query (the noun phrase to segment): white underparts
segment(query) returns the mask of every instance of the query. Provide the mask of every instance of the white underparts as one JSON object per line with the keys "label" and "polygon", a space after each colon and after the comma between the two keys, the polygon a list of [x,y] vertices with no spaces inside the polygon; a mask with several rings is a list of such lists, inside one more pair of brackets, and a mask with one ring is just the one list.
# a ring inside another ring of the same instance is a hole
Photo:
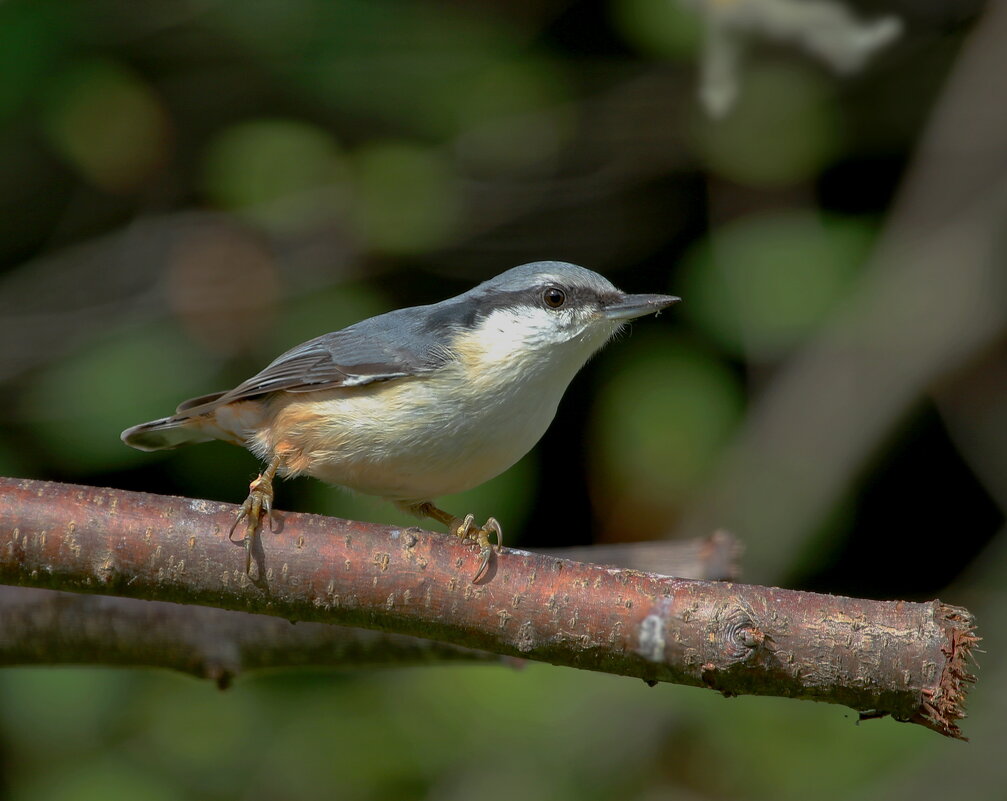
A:
{"label": "white underparts", "polygon": [[402,502],[424,501],[474,487],[506,470],[532,448],[546,430],[572,377],[618,328],[618,324],[571,311],[523,308],[498,310],[484,318],[476,328],[459,332],[449,344],[452,359],[431,373],[368,384],[300,394],[278,393],[269,404],[273,424],[256,434],[250,447],[261,457],[287,449],[289,472],[304,473],[348,488]]}

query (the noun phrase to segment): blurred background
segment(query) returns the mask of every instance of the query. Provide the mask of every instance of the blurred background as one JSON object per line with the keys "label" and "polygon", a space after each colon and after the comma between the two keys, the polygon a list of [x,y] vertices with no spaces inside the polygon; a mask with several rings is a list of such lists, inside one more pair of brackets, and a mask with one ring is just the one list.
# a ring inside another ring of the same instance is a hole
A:
{"label": "blurred background", "polygon": [[[975,611],[987,651],[964,725],[970,746],[888,720],[859,724],[846,708],[761,698],[724,699],[709,692],[553,668],[441,667],[364,672],[297,672],[242,678],[227,693],[185,677],[152,671],[20,667],[0,672],[0,793],[14,799],[739,799],[1002,797],[1007,771],[1004,568],[1007,564],[1007,236],[1007,8],[974,0],[597,0],[477,0],[154,0],[5,0],[0,18],[0,474],[241,502],[258,466],[246,452],[217,442],[165,454],[137,453],[118,441],[124,427],[169,413],[181,399],[234,386],[294,344],[387,309],[441,300],[518,263],[557,258],[600,270],[626,291],[677,293],[685,302],[612,343],[576,379],[540,447],[502,477],[442,505],[502,519],[509,544],[528,548],[700,536],[725,527],[745,542],[744,580],[872,598],[941,599]],[[283,483],[276,506],[388,523],[407,522],[389,505],[306,480]]]}

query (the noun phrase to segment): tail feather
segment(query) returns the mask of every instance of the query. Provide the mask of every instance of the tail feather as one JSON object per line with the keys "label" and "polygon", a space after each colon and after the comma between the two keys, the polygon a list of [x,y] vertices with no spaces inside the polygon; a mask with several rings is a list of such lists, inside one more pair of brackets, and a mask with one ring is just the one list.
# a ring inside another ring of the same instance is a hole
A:
{"label": "tail feather", "polygon": [[196,407],[210,404],[222,397],[227,392],[220,391],[190,399],[183,402],[176,407],[176,416],[184,412],[189,412]]}
{"label": "tail feather", "polygon": [[134,448],[145,451],[153,451],[171,449],[184,445],[209,441],[213,439],[199,424],[199,418],[174,416],[139,424],[123,431],[120,437],[124,443]]}

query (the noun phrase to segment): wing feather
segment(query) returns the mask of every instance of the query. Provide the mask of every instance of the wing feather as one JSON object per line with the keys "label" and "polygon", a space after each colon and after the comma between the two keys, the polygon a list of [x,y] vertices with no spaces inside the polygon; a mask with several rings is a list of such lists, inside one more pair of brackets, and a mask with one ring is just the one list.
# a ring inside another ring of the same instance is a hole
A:
{"label": "wing feather", "polygon": [[178,414],[188,417],[203,414],[230,402],[249,399],[275,392],[304,393],[338,387],[352,387],[426,373],[443,364],[451,356],[430,326],[415,324],[423,315],[408,314],[415,309],[403,309],[365,320],[342,330],[321,336],[297,346],[283,354],[265,368],[230,391],[205,396],[185,402],[178,407]]}

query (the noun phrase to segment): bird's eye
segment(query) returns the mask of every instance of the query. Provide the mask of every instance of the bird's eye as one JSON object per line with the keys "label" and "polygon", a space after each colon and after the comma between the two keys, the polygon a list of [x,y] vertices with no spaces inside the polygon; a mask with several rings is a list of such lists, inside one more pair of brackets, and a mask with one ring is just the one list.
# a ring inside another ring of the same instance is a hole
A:
{"label": "bird's eye", "polygon": [[543,291],[543,302],[550,308],[556,309],[562,306],[566,300],[566,294],[560,289],[556,287],[549,287]]}

